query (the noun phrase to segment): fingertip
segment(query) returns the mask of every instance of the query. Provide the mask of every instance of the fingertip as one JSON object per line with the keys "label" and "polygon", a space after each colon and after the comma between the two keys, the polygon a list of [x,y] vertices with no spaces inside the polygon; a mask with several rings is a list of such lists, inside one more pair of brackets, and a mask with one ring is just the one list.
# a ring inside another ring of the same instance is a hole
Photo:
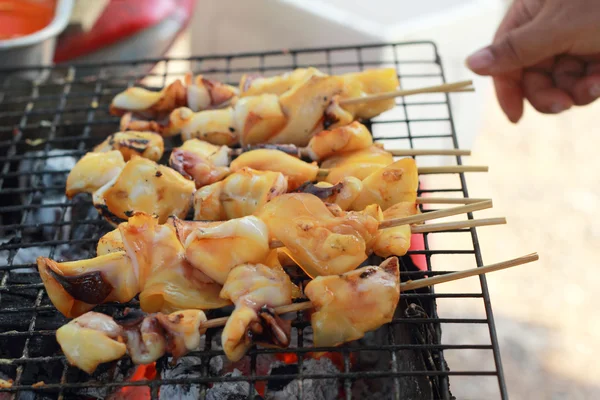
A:
{"label": "fingertip", "polygon": [[494,56],[489,48],[484,48],[479,50],[468,56],[465,62],[466,67],[470,69],[473,72],[479,75],[489,75],[489,69],[493,66],[494,62]]}
{"label": "fingertip", "polygon": [[595,75],[593,76],[589,76],[579,80],[575,85],[573,89],[573,94],[574,100],[576,105],[581,106],[587,105],[591,103],[600,98],[600,75]]}
{"label": "fingertip", "polygon": [[511,123],[517,123],[522,118],[524,110],[524,97],[522,89],[518,81],[505,77],[498,77],[494,79],[494,84],[499,105]]}
{"label": "fingertip", "polygon": [[539,112],[547,114],[557,114],[567,110],[574,105],[574,101],[569,93],[564,90],[555,87],[551,77],[541,72],[533,71],[528,71],[524,73],[523,81],[524,95],[530,104]]}

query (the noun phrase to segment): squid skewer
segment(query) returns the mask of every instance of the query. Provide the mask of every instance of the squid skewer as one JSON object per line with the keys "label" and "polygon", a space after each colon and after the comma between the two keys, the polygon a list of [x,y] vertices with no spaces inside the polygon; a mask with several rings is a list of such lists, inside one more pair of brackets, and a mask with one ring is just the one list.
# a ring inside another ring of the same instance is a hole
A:
{"label": "squid skewer", "polygon": [[[256,305],[269,321],[283,321],[275,316],[288,313],[316,309],[311,318],[316,347],[334,346],[363,337],[366,332],[376,329],[392,320],[401,292],[488,273],[532,262],[539,259],[537,252],[523,257],[483,267],[401,283],[399,279],[400,272],[397,257],[386,259],[380,266],[364,267],[340,276],[318,277],[307,285],[305,291],[309,301],[270,308]],[[118,323],[106,315],[89,312],[56,330],[57,340],[70,363],[91,374],[99,364],[119,359],[128,351],[134,363],[148,363],[154,361],[169,351],[177,358],[198,347],[201,335],[211,328],[226,326],[222,336],[236,317],[235,313],[244,313],[245,306],[228,317],[207,320],[205,314],[198,310],[179,311],[169,315],[159,314],[129,317],[129,321]],[[248,324],[236,344],[243,346],[241,351],[230,352],[226,349],[226,355],[235,361],[253,344],[254,330],[260,326]],[[276,324],[272,329],[275,335],[285,339],[287,334]],[[288,343],[277,342],[278,346],[287,346]]]}
{"label": "squid skewer", "polygon": [[[287,194],[268,204],[260,217],[250,216],[223,222],[182,221],[172,218],[167,225],[158,225],[156,218],[139,213],[99,240],[97,258],[61,263],[40,256],[37,261],[38,268],[50,299],[60,312],[69,317],[78,316],[99,304],[110,301],[128,302],[139,292],[142,309],[146,311],[173,310],[194,304],[198,308],[219,308],[224,302],[216,297],[216,293],[226,281],[232,269],[239,265],[260,263],[277,266],[277,261],[267,261],[277,255],[270,249],[269,239],[276,238],[286,244],[286,250],[310,276],[314,276],[346,272],[361,264],[367,257],[370,247],[377,243],[378,227],[387,228],[491,207],[491,201],[433,212],[422,215],[380,222],[378,207],[371,207],[363,212],[333,213],[317,198],[308,194]],[[311,212],[294,215],[294,211],[303,207]]]}
{"label": "squid skewer", "polygon": [[111,114],[121,116],[128,112],[132,112],[137,116],[150,119],[161,119],[167,116],[177,108],[185,106],[195,111],[224,107],[235,101],[238,92],[236,88],[222,83],[206,79],[200,75],[193,78],[191,72],[185,75],[184,84],[178,79],[160,91],[152,91],[139,87],[131,87],[116,95],[110,106]]}
{"label": "squid skewer", "polygon": [[[256,94],[243,96],[228,109],[200,111],[196,113],[185,107],[176,109],[170,114],[168,123],[163,124],[152,121],[145,125],[130,125],[126,120],[122,125],[122,129],[138,129],[154,130],[166,136],[181,134],[184,139],[199,138],[207,140],[215,144],[227,144],[240,143],[244,145],[260,143],[289,143],[297,145],[306,145],[313,134],[324,129],[347,124],[356,119],[369,119],[395,106],[393,99],[378,100],[368,95],[376,93],[390,92],[399,85],[395,70],[391,69],[372,70],[338,76],[329,76],[312,69],[304,71],[301,78],[293,81],[283,93],[279,91],[272,92],[259,90]],[[402,92],[395,92],[396,96],[404,94],[414,94],[420,91],[411,90]],[[351,98],[361,98],[361,101],[349,102],[342,106],[342,102]],[[454,85],[443,85],[437,89],[445,90]],[[458,86],[468,86],[470,82],[461,82]],[[425,92],[435,91],[435,88],[424,88]]]}
{"label": "squid skewer", "polygon": [[[366,126],[357,121],[355,121],[349,124],[341,126],[328,130],[321,131],[313,136],[306,147],[299,147],[288,144],[259,144],[246,146],[242,148],[229,150],[232,156],[238,156],[244,152],[262,148],[269,148],[279,150],[299,158],[309,158],[314,161],[321,161],[336,154],[342,154],[369,148],[374,144],[372,136]],[[472,153],[468,150],[450,149],[385,149],[393,156],[443,155],[468,156]]]}

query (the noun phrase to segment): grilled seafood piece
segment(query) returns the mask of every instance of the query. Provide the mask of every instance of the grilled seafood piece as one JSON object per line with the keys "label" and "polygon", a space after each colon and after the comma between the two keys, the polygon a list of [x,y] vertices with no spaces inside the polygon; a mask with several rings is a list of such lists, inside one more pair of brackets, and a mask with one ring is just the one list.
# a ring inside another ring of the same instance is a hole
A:
{"label": "grilled seafood piece", "polygon": [[237,88],[218,82],[206,79],[199,75],[194,78],[189,72],[185,77],[184,84],[178,79],[160,91],[152,91],[139,87],[131,87],[115,96],[110,107],[111,114],[121,116],[127,112],[132,112],[139,116],[149,119],[160,119],[167,116],[177,108],[186,106],[195,111],[224,107],[230,104],[237,97]]}
{"label": "grilled seafood piece", "polygon": [[380,208],[376,205],[370,206],[361,212],[345,212],[335,205],[325,205],[318,197],[305,193],[290,193],[274,198],[256,213],[267,225],[270,235],[283,243],[289,256],[310,276],[340,274],[354,269],[364,261],[370,252],[370,246],[377,234],[379,222],[383,217]]}
{"label": "grilled seafood piece", "polygon": [[371,204],[378,204],[384,211],[396,204],[402,202],[416,203],[418,185],[418,171],[415,160],[411,158],[404,158],[376,170],[362,180],[363,188],[358,196],[353,203],[351,209],[356,210],[361,210]]}
{"label": "grilled seafood piece", "polygon": [[106,234],[98,243],[97,252],[98,256],[92,259],[60,263],[44,257],[39,257],[37,261],[38,269],[49,297],[57,309],[67,317],[76,317],[100,304],[113,301],[124,303],[129,301],[139,293],[141,309],[147,312],[167,312],[184,309],[211,309],[225,306],[229,303],[218,296],[222,287],[197,269],[192,268],[185,256],[185,249],[178,239],[175,228],[172,224],[159,225],[156,218],[143,213],[135,213],[127,222],[120,224],[118,228]]}
{"label": "grilled seafood piece", "polygon": [[56,331],[56,338],[70,364],[75,366],[90,374],[94,372],[99,364],[119,359],[126,354],[127,349],[125,344],[119,340],[123,334],[123,329],[113,319],[106,315],[94,312],[89,312],[71,321]]}
{"label": "grilled seafood piece", "polygon": [[216,146],[204,141],[196,139],[191,139],[184,142],[182,146],[173,149],[169,161],[169,165],[183,176],[194,181],[197,188],[220,181],[229,174],[230,150],[227,146]]}
{"label": "grilled seafood piece", "polygon": [[236,307],[227,322],[222,334],[223,348],[228,359],[234,362],[240,360],[250,347],[255,343],[281,347],[288,347],[290,340],[291,322],[283,320],[276,315],[272,308],[292,303],[294,287],[289,277],[281,267],[270,267],[260,264],[243,264],[232,269],[229,274],[221,292],[221,297],[232,301]]}
{"label": "grilled seafood piece", "polygon": [[386,151],[379,144],[375,144],[367,148],[363,149],[330,156],[321,163],[321,167],[329,170],[329,173],[325,179],[328,182],[334,184],[349,176],[352,176],[362,180],[374,172],[390,164],[394,161],[392,155]]}
{"label": "grilled seafood piece", "polygon": [[346,177],[341,181],[334,185],[325,181],[314,183],[308,181],[295,190],[296,192],[313,194],[326,203],[332,203],[337,205],[343,210],[349,210],[353,203],[358,197],[363,189],[363,185],[362,181],[354,177]]}
{"label": "grilled seafood piece", "polygon": [[124,221],[136,211],[157,215],[160,223],[164,223],[170,215],[184,217],[191,207],[192,197],[195,187],[194,183],[184,178],[177,172],[170,168],[141,157],[134,156],[126,164],[120,173],[107,182],[93,193],[93,204],[107,220],[115,225]]}
{"label": "grilled seafood piece", "polygon": [[313,160],[318,161],[326,159],[332,156],[368,148],[373,145],[373,140],[371,134],[364,125],[356,121],[346,125],[340,126],[330,130],[325,130],[315,134],[310,140],[306,148],[307,155]]}
{"label": "grilled seafood piece", "polygon": [[227,220],[251,215],[258,209],[275,197],[287,192],[288,185],[286,177],[281,172],[259,171],[244,167],[238,170],[223,180],[204,187],[196,191],[194,198],[194,219],[212,221]]}
{"label": "grilled seafood piece", "polygon": [[234,172],[244,168],[251,168],[256,170],[280,172],[286,176],[288,181],[288,190],[293,190],[308,181],[312,181],[316,180],[319,169],[317,163],[307,163],[295,157],[278,150],[270,149],[258,149],[243,153],[231,162],[230,168]]}
{"label": "grilled seafood piece", "polygon": [[94,372],[99,364],[119,359],[127,352],[135,364],[147,364],[155,361],[167,352],[171,353],[176,359],[199,347],[201,335],[206,331],[200,325],[207,320],[205,314],[199,310],[184,310],[168,314],[161,313],[145,315],[139,312],[130,312],[125,318],[117,322],[106,315],[94,312],[89,312],[71,321],[56,331],[56,338],[70,364],[75,366],[90,374]]}
{"label": "grilled seafood piece", "polygon": [[154,132],[134,131],[128,131],[126,132],[118,132],[110,135],[100,144],[94,147],[93,152],[108,152],[114,150],[120,151],[125,161],[128,161],[134,155],[146,158],[156,162],[162,157],[164,150],[164,140],[160,135]]}
{"label": "grilled seafood piece", "polygon": [[[401,256],[406,254],[410,247],[411,241],[411,229],[410,225],[403,225],[379,230],[375,240],[372,245],[373,252],[379,256],[386,258],[392,256]],[[384,220],[396,219],[418,214],[419,210],[418,206],[413,202],[400,202],[383,211],[383,216]]]}
{"label": "grilled seafood piece", "polygon": [[392,320],[400,295],[399,262],[397,257],[391,257],[382,262],[379,266],[368,266],[347,272],[341,275],[321,276],[316,278],[307,284],[305,288],[305,294],[312,302],[316,310],[311,317],[311,322],[314,334],[314,344],[319,347],[336,346],[340,344],[362,338],[366,332],[371,331]]}
{"label": "grilled seafood piece", "polygon": [[217,283],[224,284],[230,271],[237,266],[246,263],[261,263],[267,258],[270,252],[269,245],[269,233],[264,222],[253,215],[221,222],[208,222],[171,220],[176,226],[177,234],[186,251],[186,258],[193,267],[201,271]]}
{"label": "grilled seafood piece", "polygon": [[75,165],[68,175],[66,185],[66,194],[69,199],[79,193],[93,193],[100,188],[113,179],[118,176],[125,166],[125,162],[122,153],[116,149],[112,151],[95,153],[91,152],[83,156]]}
{"label": "grilled seafood piece", "polygon": [[145,125],[141,124],[122,123],[122,129],[148,129],[160,132],[164,137],[180,133],[184,139],[195,138],[206,140],[212,143],[228,145],[239,142],[242,146],[264,143],[283,143],[301,146],[306,146],[313,135],[320,131],[346,125],[358,118],[370,118],[394,106],[394,100],[387,100],[348,105],[339,104],[343,99],[390,91],[397,88],[398,80],[394,69],[373,70],[338,76],[325,75],[313,69],[295,72],[277,82],[270,78],[259,79],[245,78],[241,85],[254,95],[244,95],[230,108],[218,110],[208,110],[197,112],[185,107],[174,110],[166,123],[153,121]]}
{"label": "grilled seafood piece", "polygon": [[[272,77],[264,77],[249,75],[243,75],[240,84],[240,97],[253,96],[266,93],[282,95],[296,85],[313,77],[328,77],[324,73],[314,68],[299,68],[287,73]],[[340,98],[355,98],[378,93],[390,92],[398,89],[399,81],[394,68],[384,68],[380,69],[372,69],[359,72],[339,75],[344,81],[344,89]],[[370,119],[394,107],[395,103],[393,99],[362,103],[343,106],[345,112],[350,115],[352,119]]]}

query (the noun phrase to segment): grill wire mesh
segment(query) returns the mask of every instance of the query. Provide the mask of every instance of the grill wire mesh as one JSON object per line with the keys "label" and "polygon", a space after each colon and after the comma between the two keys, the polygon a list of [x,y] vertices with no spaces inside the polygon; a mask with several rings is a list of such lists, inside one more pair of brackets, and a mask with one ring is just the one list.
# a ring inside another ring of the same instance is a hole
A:
{"label": "grill wire mesh", "polygon": [[[94,257],[96,240],[111,228],[94,212],[87,212],[92,200],[86,195],[67,201],[63,196],[65,179],[73,162],[118,128],[118,119],[108,114],[108,105],[115,94],[134,83],[158,88],[189,71],[235,84],[243,73],[274,75],[302,66],[313,66],[332,74],[379,67],[396,67],[404,89],[443,83],[445,78],[435,45],[429,41],[361,46],[277,51],[273,52],[72,66],[46,67],[0,71],[0,378],[14,380],[12,387],[0,388],[0,398],[41,399],[98,398],[93,389],[144,386],[150,387],[148,398],[158,398],[166,386],[196,385],[201,398],[207,397],[214,386],[224,382],[248,382],[243,398],[257,398],[271,382],[298,382],[297,398],[315,398],[306,382],[326,379],[337,384],[341,398],[361,398],[354,387],[358,381],[366,382],[374,398],[452,398],[449,381],[476,385],[480,379],[497,380],[499,397],[507,398],[497,340],[485,277],[477,278],[478,290],[470,293],[450,292],[438,293],[432,288],[402,293],[399,309],[392,323],[381,328],[373,338],[334,348],[317,349],[339,357],[337,372],[315,373],[302,368],[316,349],[304,344],[312,334],[309,322],[300,316],[294,321],[295,345],[284,351],[272,349],[252,349],[248,356],[248,372],[241,375],[211,373],[211,360],[222,355],[222,351],[212,346],[219,331],[209,331],[200,349],[190,354],[199,360],[194,376],[164,378],[168,363],[163,357],[156,365],[157,378],[130,382],[118,372],[131,367],[129,359],[102,366],[92,377],[69,366],[54,339],[55,330],[67,321],[50,303],[35,267],[35,255],[67,260]],[[454,148],[458,146],[448,95],[429,94],[397,99],[397,107],[369,122],[374,138],[390,148]],[[436,259],[459,256],[469,262],[463,268],[483,265],[475,228],[458,231],[424,234],[424,248],[410,251],[409,256],[419,256],[426,262],[428,272],[418,271],[411,257],[402,258],[402,280],[415,279],[448,271],[436,270]],[[459,370],[445,364],[444,353],[451,352],[485,352],[489,368],[481,370]],[[435,180],[423,185],[420,195],[468,197],[464,175],[456,174],[447,186],[436,186]],[[291,353],[298,361],[297,371],[268,376],[260,366],[262,357]],[[479,328],[489,331],[489,344],[445,343],[441,335],[446,326],[460,333]],[[436,303],[445,302],[458,310],[463,300],[479,303],[484,315],[438,316]],[[436,249],[436,235],[467,235],[469,246],[458,249]],[[135,300],[128,304],[99,306],[97,311],[118,315],[127,307],[138,307]],[[384,359],[383,365],[360,371],[365,360],[361,353]],[[461,164],[461,157],[445,157],[446,163]],[[374,394],[378,385],[388,389],[378,397]],[[425,165],[431,158],[417,157],[418,165]],[[168,150],[179,143],[166,143]],[[412,396],[407,390],[408,385],[414,389]]]}

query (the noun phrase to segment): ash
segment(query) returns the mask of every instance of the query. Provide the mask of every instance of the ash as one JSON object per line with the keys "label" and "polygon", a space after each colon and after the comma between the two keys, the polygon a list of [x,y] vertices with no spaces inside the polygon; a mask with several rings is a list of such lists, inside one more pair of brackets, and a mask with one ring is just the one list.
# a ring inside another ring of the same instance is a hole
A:
{"label": "ash", "polygon": [[[95,236],[98,225],[76,223],[85,219],[98,219],[98,214],[88,199],[83,202],[84,196],[76,197],[70,205],[64,195],[67,173],[52,173],[36,175],[27,174],[33,171],[67,171],[73,168],[76,162],[76,158],[65,154],[65,150],[49,150],[47,159],[25,159],[19,164],[18,172],[24,174],[19,176],[18,183],[20,189],[30,189],[31,191],[20,195],[20,204],[29,205],[34,207],[10,217],[10,224],[21,222],[29,227],[21,228],[21,235],[10,234],[5,237],[0,237],[0,244],[13,244],[37,242],[53,240],[68,240],[72,238],[80,239]],[[81,246],[74,246],[69,243],[56,246],[39,246],[0,251],[0,265],[20,265],[35,264],[37,256],[49,256],[54,247],[53,258],[59,260],[71,260],[89,258],[89,251]],[[10,271],[17,273],[33,272],[35,268],[33,267],[19,268]],[[42,151],[24,153],[28,156],[42,157],[46,154]],[[57,222],[67,222],[62,225],[49,225]]]}
{"label": "ash", "polygon": [[[306,379],[302,381],[295,379],[282,387],[281,383],[286,381],[274,380],[268,382],[265,395],[265,399],[274,400],[302,399],[317,400],[332,400],[338,398],[338,383],[336,379]],[[302,364],[302,373],[307,375],[312,374],[335,375],[340,372],[329,358],[323,357],[320,359],[305,359]],[[281,362],[277,362],[272,364],[271,370],[269,375],[299,373],[298,365],[294,364],[286,364]],[[300,385],[302,385],[302,397],[300,397]]]}
{"label": "ash", "polygon": [[[232,382],[222,382],[216,383],[207,391],[206,400],[244,400],[249,398],[249,393],[251,393],[250,398],[260,399],[260,397],[254,388],[250,386],[250,382],[238,381]],[[243,376],[242,372],[234,368],[233,372],[222,375],[226,377],[228,376],[237,377]]]}
{"label": "ash", "polygon": [[[201,370],[202,366],[202,358],[194,356],[187,356],[179,359],[173,367],[167,366],[161,371],[161,379],[175,379],[188,378],[193,379],[202,376]],[[170,399],[187,400],[195,400],[200,398],[201,384],[178,384],[176,385],[161,385],[159,399],[164,400]],[[170,365],[173,359],[169,356],[167,365]]]}
{"label": "ash", "polygon": [[[67,173],[53,173],[37,175],[27,175],[31,171],[46,171],[50,172],[67,170],[71,170],[76,163],[76,158],[71,156],[61,156],[65,151],[55,149],[48,152],[49,159],[24,159],[19,166],[19,173],[25,174],[19,177],[19,188],[34,188],[39,190],[21,195],[21,204],[44,205],[66,203],[64,188],[66,184]],[[43,207],[29,211],[25,219],[24,224],[46,224],[59,221],[63,212],[63,207]],[[44,240],[51,240],[55,237],[56,227],[46,226],[40,230],[35,228],[35,231],[42,234]],[[69,225],[61,226],[59,239],[66,239],[69,234]],[[63,221],[71,221],[71,211],[68,207],[64,212]],[[29,156],[45,156],[43,151],[24,153]],[[64,189],[54,189],[59,186]]]}

